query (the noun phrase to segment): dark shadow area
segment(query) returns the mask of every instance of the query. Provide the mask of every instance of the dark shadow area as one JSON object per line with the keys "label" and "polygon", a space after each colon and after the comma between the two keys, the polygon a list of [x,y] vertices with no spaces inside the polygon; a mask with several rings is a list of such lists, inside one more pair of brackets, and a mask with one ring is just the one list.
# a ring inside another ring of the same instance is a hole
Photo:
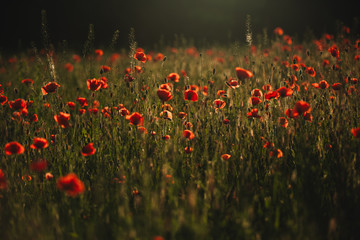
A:
{"label": "dark shadow area", "polygon": [[306,29],[310,29],[317,35],[327,32],[335,34],[338,23],[343,23],[352,28],[353,33],[358,31],[358,26],[354,26],[354,19],[359,15],[355,4],[342,1],[335,5],[325,0],[314,1],[262,0],[222,0],[187,0],[177,1],[173,0],[101,1],[90,0],[86,1],[72,1],[68,0],[56,1],[39,0],[23,2],[16,1],[7,2],[1,8],[0,21],[2,32],[0,47],[2,51],[12,51],[29,47],[32,41],[41,47],[41,10],[46,9],[50,36],[53,43],[64,40],[68,42],[70,47],[80,48],[87,38],[88,24],[95,24],[95,46],[107,46],[111,41],[112,35],[116,29],[120,30],[120,35],[118,47],[127,47],[129,29],[134,26],[137,40],[143,46],[153,47],[162,37],[168,45],[174,42],[174,34],[182,34],[188,38],[192,38],[199,42],[206,41],[210,43],[218,42],[225,43],[237,40],[244,41],[246,15],[250,14],[252,29],[254,35],[262,32],[265,27],[269,32],[278,26],[282,27],[287,34],[295,35],[301,38]]}

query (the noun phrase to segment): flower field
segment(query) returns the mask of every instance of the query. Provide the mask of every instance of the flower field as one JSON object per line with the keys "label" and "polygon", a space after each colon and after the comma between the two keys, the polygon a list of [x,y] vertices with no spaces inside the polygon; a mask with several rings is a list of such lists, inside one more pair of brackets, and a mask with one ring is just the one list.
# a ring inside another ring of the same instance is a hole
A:
{"label": "flower field", "polygon": [[360,40],[353,36],[349,28],[345,27],[335,36],[329,34],[299,42],[278,28],[248,45],[232,44],[228,46],[195,47],[183,41],[161,49],[144,49],[136,43],[134,36],[130,34],[130,49],[115,49],[112,45],[98,49],[92,45],[91,34],[82,51],[73,51],[63,46],[55,47],[45,40],[43,48],[34,48],[11,55],[0,55],[0,229],[1,239],[259,239],[359,239],[360,217],[360,89],[358,79],[360,75]]}

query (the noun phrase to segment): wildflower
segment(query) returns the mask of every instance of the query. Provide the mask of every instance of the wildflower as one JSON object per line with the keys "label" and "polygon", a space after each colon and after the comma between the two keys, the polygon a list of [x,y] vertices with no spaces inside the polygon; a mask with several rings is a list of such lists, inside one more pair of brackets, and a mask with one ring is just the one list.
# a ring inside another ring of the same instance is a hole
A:
{"label": "wildflower", "polygon": [[189,154],[190,153],[194,150],[192,148],[187,146],[187,148],[186,146],[184,150],[185,152],[185,153]]}
{"label": "wildflower", "polygon": [[217,92],[217,96],[221,96],[225,95],[225,91],[223,90],[218,90]]}
{"label": "wildflower", "polygon": [[31,79],[23,79],[22,82],[24,84],[30,85],[34,83],[35,82]]}
{"label": "wildflower", "polygon": [[102,85],[101,86],[101,81],[97,80],[99,79],[92,78],[94,79],[88,79],[87,81],[87,85],[88,89],[92,91],[96,91],[100,89]]}
{"label": "wildflower", "polygon": [[318,83],[314,83],[311,85],[315,88],[320,89],[325,89],[329,87],[329,84],[326,82],[328,81],[322,80]]}
{"label": "wildflower", "polygon": [[275,98],[277,99],[280,95],[281,94],[277,91],[270,91],[265,94],[265,99],[267,100],[271,100],[269,99]]}
{"label": "wildflower", "polygon": [[282,127],[287,128],[288,124],[288,120],[284,117],[279,117],[279,123]]}
{"label": "wildflower", "polygon": [[93,147],[93,143],[90,143],[88,144],[82,148],[81,154],[84,156],[88,156],[93,155],[96,151],[97,150]]}
{"label": "wildflower", "polygon": [[175,82],[179,82],[180,77],[179,74],[175,73],[170,73],[167,77],[167,79]]}
{"label": "wildflower", "polygon": [[311,77],[315,77],[316,73],[314,69],[310,67],[307,67],[306,69],[306,73],[308,73]]}
{"label": "wildflower", "polygon": [[132,113],[134,114],[128,115],[127,114],[126,119],[130,121],[130,125],[131,124],[136,126],[143,125],[144,117],[140,113],[136,112]]}
{"label": "wildflower", "polygon": [[87,99],[82,97],[79,97],[75,100],[80,103],[81,107],[89,106],[88,105],[88,100]]}
{"label": "wildflower", "polygon": [[167,110],[164,110],[164,111],[160,113],[160,117],[161,116],[165,119],[172,120],[173,116],[171,112]]}
{"label": "wildflower", "polygon": [[67,175],[59,178],[57,181],[57,186],[59,190],[65,191],[68,196],[74,197],[84,192],[85,191],[85,187],[83,182],[78,178],[76,174],[72,173],[71,173]]}
{"label": "wildflower", "polygon": [[333,46],[328,49],[328,51],[333,57],[338,58],[339,58],[339,51],[338,47],[334,44]]}
{"label": "wildflower", "polygon": [[197,95],[196,91],[192,90],[186,90],[184,93],[184,99],[187,100],[194,101],[194,102],[198,101],[198,93]]}
{"label": "wildflower", "polygon": [[11,109],[15,109],[13,110],[18,111],[27,108],[27,105],[25,100],[23,99],[15,99],[17,100],[9,101],[8,103]]}
{"label": "wildflower", "polygon": [[359,138],[360,136],[360,127],[356,128],[352,128],[351,131],[351,132],[355,138]]}
{"label": "wildflower", "polygon": [[73,102],[67,102],[67,107],[68,105],[71,110],[75,110],[75,103]]}
{"label": "wildflower", "polygon": [[282,28],[278,27],[277,26],[274,30],[274,33],[279,36],[282,36],[283,34],[284,33]]}
{"label": "wildflower", "polygon": [[236,67],[236,73],[239,80],[244,80],[244,79],[253,77],[253,73],[248,70],[242,69],[244,68]]}
{"label": "wildflower", "polygon": [[192,140],[195,136],[193,132],[189,130],[184,130],[183,135],[184,137],[190,140]]}
{"label": "wildflower", "polygon": [[15,141],[11,142],[10,142],[5,145],[5,153],[8,155],[19,154],[23,154],[25,150],[25,148],[19,143]]}
{"label": "wildflower", "polygon": [[213,101],[213,106],[215,109],[216,110],[224,108],[226,105],[226,104],[223,100],[219,99],[217,99]]}
{"label": "wildflower", "polygon": [[180,112],[179,111],[178,116],[180,119],[183,119],[188,115],[184,112]]}
{"label": "wildflower", "polygon": [[95,55],[99,57],[103,55],[103,50],[99,49],[96,49],[95,51]]}
{"label": "wildflower", "polygon": [[38,122],[38,118],[37,114],[33,114],[29,119],[31,122]]}
{"label": "wildflower", "polygon": [[224,160],[228,160],[231,156],[230,154],[223,154],[222,156],[221,154],[221,158]]}
{"label": "wildflower", "polygon": [[48,181],[52,180],[54,176],[52,176],[54,175],[49,172],[48,171],[45,175],[46,180]]}
{"label": "wildflower", "polygon": [[162,139],[165,140],[170,140],[171,136],[170,138],[170,135],[166,135],[162,136]]}
{"label": "wildflower", "polygon": [[110,67],[106,65],[102,65],[101,68],[100,73],[103,74],[101,73],[106,73],[110,71],[112,69]]}
{"label": "wildflower", "polygon": [[278,92],[280,97],[284,97],[291,96],[293,94],[293,90],[289,89],[285,87],[282,87],[276,90]]}
{"label": "wildflower", "polygon": [[157,94],[161,101],[163,101],[163,102],[171,100],[173,97],[170,91],[168,90],[162,89],[158,89],[157,92]]}
{"label": "wildflower", "polygon": [[249,102],[252,106],[255,106],[262,102],[260,99],[261,98],[255,97],[250,97]]}
{"label": "wildflower", "polygon": [[8,101],[8,100],[6,96],[0,94],[0,104],[3,105]]}
{"label": "wildflower", "polygon": [[63,128],[71,127],[70,126],[69,122],[70,116],[70,114],[65,113],[61,112],[60,111],[59,115],[55,115],[54,118],[57,123]]}
{"label": "wildflower", "polygon": [[30,145],[30,148],[35,149],[43,149],[48,147],[48,141],[44,138],[37,138],[39,137],[33,139],[34,143]]}
{"label": "wildflower", "polygon": [[137,60],[142,62],[145,63],[147,59],[147,57],[144,52],[136,52],[134,56],[135,60],[136,58]]}
{"label": "wildflower", "polygon": [[44,86],[41,88],[42,92],[43,95],[47,95],[48,93],[52,93],[56,92],[56,90],[61,86],[55,82],[50,82],[48,83]]}
{"label": "wildflower", "polygon": [[250,117],[255,118],[260,118],[262,117],[258,115],[258,109],[255,108],[253,109],[249,112],[247,114],[247,118],[252,118]]}
{"label": "wildflower", "polygon": [[297,118],[299,115],[300,114],[296,111],[292,109],[286,109],[285,111],[285,115],[290,118]]}
{"label": "wildflower", "polygon": [[294,106],[294,111],[295,111],[300,114],[303,114],[307,112],[310,112],[311,110],[310,104],[304,101],[297,101]]}
{"label": "wildflower", "polygon": [[74,68],[74,66],[70,63],[66,63],[64,66],[64,67],[68,72],[72,72]]}

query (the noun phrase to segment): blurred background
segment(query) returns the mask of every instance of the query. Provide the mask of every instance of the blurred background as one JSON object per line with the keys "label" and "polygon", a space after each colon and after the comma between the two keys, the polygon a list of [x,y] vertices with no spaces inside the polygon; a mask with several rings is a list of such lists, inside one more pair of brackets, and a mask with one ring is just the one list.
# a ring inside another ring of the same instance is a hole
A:
{"label": "blurred background", "polygon": [[358,34],[359,28],[356,19],[360,15],[356,3],[343,1],[333,4],[329,1],[321,0],[312,1],[308,0],[295,1],[291,0],[138,0],[131,1],[109,0],[98,1],[94,0],[83,1],[69,0],[50,1],[40,0],[22,2],[14,0],[3,3],[1,7],[0,22],[2,32],[1,37],[0,51],[14,51],[28,48],[31,42],[35,42],[37,47],[41,48],[41,10],[46,9],[49,35],[52,42],[56,47],[56,43],[65,40],[71,48],[78,49],[82,47],[87,38],[89,24],[93,24],[95,28],[95,47],[105,47],[110,44],[114,31],[118,29],[120,33],[117,47],[128,47],[128,35],[131,27],[135,28],[135,36],[140,46],[153,48],[160,42],[170,45],[176,39],[175,34],[184,36],[189,39],[194,39],[195,44],[210,43],[226,43],[236,41],[245,42],[246,29],[245,24],[248,14],[251,18],[251,29],[254,37],[265,29],[271,34],[273,29],[278,26],[282,27],[286,33],[300,40],[306,32],[312,32],[319,37],[323,32],[335,33],[339,27],[341,23],[351,27],[352,33]]}

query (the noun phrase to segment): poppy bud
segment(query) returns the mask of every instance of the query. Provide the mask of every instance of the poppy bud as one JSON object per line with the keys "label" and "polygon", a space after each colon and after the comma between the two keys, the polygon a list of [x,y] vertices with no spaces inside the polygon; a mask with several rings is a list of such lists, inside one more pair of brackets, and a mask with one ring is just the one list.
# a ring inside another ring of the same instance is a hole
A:
{"label": "poppy bud", "polygon": [[18,89],[16,88],[14,88],[14,93],[17,94],[18,93]]}

